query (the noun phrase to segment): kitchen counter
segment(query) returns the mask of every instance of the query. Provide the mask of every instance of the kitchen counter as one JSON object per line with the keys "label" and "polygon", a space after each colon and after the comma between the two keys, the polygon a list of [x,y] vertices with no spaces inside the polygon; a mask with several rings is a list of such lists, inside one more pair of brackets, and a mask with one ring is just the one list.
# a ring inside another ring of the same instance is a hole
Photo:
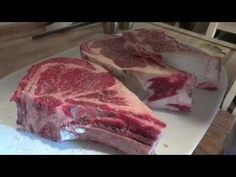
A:
{"label": "kitchen counter", "polygon": [[[31,35],[26,35],[22,37],[16,37],[10,40],[0,41],[0,78],[1,78],[23,67],[38,61],[52,55],[65,50],[77,46],[77,41],[85,39],[92,36],[96,33],[96,34],[103,33],[100,23],[96,23],[98,24],[93,24],[88,26],[70,30],[65,32],[53,34],[45,37],[34,40],[31,37]],[[42,27],[38,27],[42,29],[43,31]]]}

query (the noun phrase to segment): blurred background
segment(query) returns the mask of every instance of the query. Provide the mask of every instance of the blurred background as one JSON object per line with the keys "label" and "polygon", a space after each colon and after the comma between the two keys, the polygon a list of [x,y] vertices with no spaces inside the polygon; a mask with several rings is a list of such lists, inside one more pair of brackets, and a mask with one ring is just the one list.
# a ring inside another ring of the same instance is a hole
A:
{"label": "blurred background", "polygon": [[213,38],[216,38],[225,41],[233,43],[236,43],[236,22],[165,22],[165,23],[182,28],[187,30],[192,31],[197,33],[206,35],[208,30],[212,29],[212,31],[209,31],[209,32],[208,36],[210,33],[211,32]]}
{"label": "blurred background", "polygon": [[[164,22],[164,23],[181,28],[187,30],[195,32],[199,34],[207,35],[212,37],[218,39],[232,43],[236,43],[236,22]],[[48,30],[49,29],[53,27],[51,26],[57,27],[55,26],[60,27],[58,26],[64,27],[68,26],[72,24],[85,23],[83,22],[46,22],[44,23]],[[0,27],[4,26],[5,25],[12,25],[18,22],[0,22]]]}

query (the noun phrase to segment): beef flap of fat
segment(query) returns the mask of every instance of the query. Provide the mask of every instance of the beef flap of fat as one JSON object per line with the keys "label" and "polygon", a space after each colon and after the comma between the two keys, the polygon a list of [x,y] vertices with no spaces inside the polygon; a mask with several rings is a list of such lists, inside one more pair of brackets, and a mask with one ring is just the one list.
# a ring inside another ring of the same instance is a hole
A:
{"label": "beef flap of fat", "polygon": [[132,46],[127,44],[126,40],[122,37],[113,36],[113,38],[109,37],[104,39],[88,41],[81,44],[80,49],[83,57],[104,67],[108,70],[123,83],[151,108],[162,108],[171,110],[187,112],[191,110],[192,100],[192,91],[195,85],[195,77],[190,74],[184,72],[170,67],[164,63],[161,55],[157,54],[151,54],[138,51]]}
{"label": "beef flap of fat", "polygon": [[139,29],[128,32],[125,32],[123,35],[127,41],[127,45],[133,46],[138,50],[145,52],[161,55],[164,61],[168,65],[187,72],[192,74],[192,75],[196,76],[197,80],[197,87],[202,88],[208,90],[217,90],[220,75],[221,65],[221,58],[212,56],[194,47],[183,44],[179,42],[174,38],[168,35],[164,32],[159,30],[151,29]]}
{"label": "beef flap of fat", "polygon": [[17,107],[17,124],[19,129],[24,131],[31,132],[54,141],[63,141],[76,139],[97,141],[115,148],[127,154],[151,154],[155,153],[156,146],[166,126],[166,124],[159,120],[154,113],[118,80],[111,75],[107,70],[100,66],[85,60],[72,58],[53,58],[34,65],[29,69],[27,75],[21,80],[17,89],[11,100],[15,100]]}

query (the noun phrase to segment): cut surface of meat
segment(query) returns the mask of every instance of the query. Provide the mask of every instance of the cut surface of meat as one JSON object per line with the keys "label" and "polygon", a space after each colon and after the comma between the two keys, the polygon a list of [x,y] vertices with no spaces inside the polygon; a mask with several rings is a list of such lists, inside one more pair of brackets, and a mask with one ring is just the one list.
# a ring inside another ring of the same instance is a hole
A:
{"label": "cut surface of meat", "polygon": [[164,63],[161,55],[153,53],[143,52],[130,45],[127,45],[127,41],[122,37],[113,36],[115,37],[110,38],[88,41],[80,45],[81,53],[83,57],[96,63],[104,67],[108,70],[121,81],[142,100],[150,107],[155,108],[161,108],[178,111],[188,112],[191,110],[192,100],[192,91],[195,85],[195,77],[190,74],[184,72],[173,68]]}
{"label": "cut surface of meat", "polygon": [[11,100],[15,100],[17,107],[17,125],[20,130],[31,132],[54,141],[61,141],[78,139],[83,140],[90,140],[99,142],[113,147],[127,154],[154,154],[156,146],[166,126],[166,124],[159,120],[151,110],[143,103],[118,80],[102,67],[86,60],[75,58],[68,58],[62,57],[60,58],[54,58],[46,60],[32,66],[28,71],[27,75],[21,80],[17,89]]}
{"label": "cut surface of meat", "polygon": [[197,79],[197,87],[202,88],[208,90],[217,90],[220,75],[221,65],[221,58],[212,56],[194,47],[183,44],[179,42],[174,38],[168,35],[164,32],[159,30],[153,29],[138,29],[129,32],[125,32],[123,35],[127,41],[127,45],[130,45],[143,52],[161,55],[164,61],[168,65],[187,72],[193,74]]}

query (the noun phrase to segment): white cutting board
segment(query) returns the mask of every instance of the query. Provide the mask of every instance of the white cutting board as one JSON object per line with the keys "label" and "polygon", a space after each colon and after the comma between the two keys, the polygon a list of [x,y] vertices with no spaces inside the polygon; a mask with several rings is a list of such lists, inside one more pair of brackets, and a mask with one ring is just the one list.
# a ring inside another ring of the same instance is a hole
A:
{"label": "white cutting board", "polygon": [[[0,80],[0,154],[119,154],[120,152],[106,146],[90,142],[78,141],[71,141],[60,143],[56,143],[39,137],[30,133],[22,132],[16,130],[16,124],[17,112],[15,102],[9,102],[10,97],[12,96],[20,80],[26,73],[29,67],[26,67],[11,74]],[[192,154],[192,153],[204,135],[209,127],[219,109],[220,104],[223,98],[227,85],[227,77],[224,67],[221,72],[220,87],[218,91],[207,91],[199,89],[195,89],[193,95],[193,108],[191,113],[177,113],[160,111],[155,111],[156,115],[163,121],[167,123],[167,127],[160,141],[156,150],[157,154]],[[74,48],[54,56],[61,56],[76,57],[80,56],[79,48]]]}

